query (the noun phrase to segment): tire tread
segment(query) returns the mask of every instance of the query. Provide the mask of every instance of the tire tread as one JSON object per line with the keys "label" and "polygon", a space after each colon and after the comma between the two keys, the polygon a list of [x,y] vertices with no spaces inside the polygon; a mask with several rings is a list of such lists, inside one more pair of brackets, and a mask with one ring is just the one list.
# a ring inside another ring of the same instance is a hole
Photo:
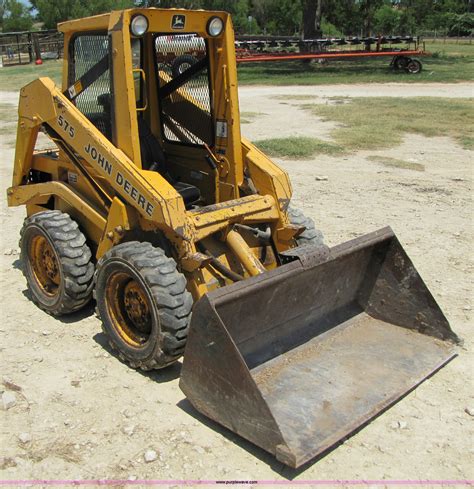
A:
{"label": "tire tread", "polygon": [[299,245],[304,245],[309,244],[313,245],[318,246],[324,245],[324,238],[323,234],[320,230],[316,228],[314,221],[303,213],[299,208],[290,205],[288,208],[288,216],[291,223],[299,226],[303,226],[306,228],[296,239]]}

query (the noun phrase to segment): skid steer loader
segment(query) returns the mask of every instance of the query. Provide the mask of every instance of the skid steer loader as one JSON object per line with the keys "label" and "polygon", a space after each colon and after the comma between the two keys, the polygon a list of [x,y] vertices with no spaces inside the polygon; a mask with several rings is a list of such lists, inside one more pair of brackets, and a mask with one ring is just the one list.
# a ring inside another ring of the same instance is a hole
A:
{"label": "skid steer loader", "polygon": [[[151,9],[132,9],[61,23],[65,55],[61,90],[48,78],[39,78],[20,90],[18,131],[12,185],[8,190],[9,206],[26,205],[27,217],[21,232],[21,258],[32,301],[51,315],[68,314],[85,306],[94,296],[104,332],[117,355],[133,367],[146,370],[165,367],[184,355],[179,386],[197,410],[271,453],[290,467],[300,466],[344,438],[404,395],[451,359],[457,336],[389,227],[332,248],[325,246],[313,223],[290,204],[292,192],[287,174],[240,134],[233,27],[227,12]],[[173,74],[171,58],[193,54],[196,60]],[[52,148],[38,150],[37,139],[40,131],[50,138]]]}

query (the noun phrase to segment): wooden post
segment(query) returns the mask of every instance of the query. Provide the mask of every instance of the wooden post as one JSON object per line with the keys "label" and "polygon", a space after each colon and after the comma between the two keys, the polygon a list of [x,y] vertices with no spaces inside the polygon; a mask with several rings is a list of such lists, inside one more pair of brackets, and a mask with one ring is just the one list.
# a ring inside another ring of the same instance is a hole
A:
{"label": "wooden post", "polygon": [[32,35],[33,39],[33,43],[35,52],[35,56],[36,60],[41,60],[41,53],[39,41],[38,37],[36,33],[33,33]]}
{"label": "wooden post", "polygon": [[32,42],[32,33],[30,32],[28,32],[28,47],[29,61],[30,63],[33,62]]}
{"label": "wooden post", "polygon": [[19,36],[18,34],[14,37],[16,37],[17,48],[18,56],[18,61],[20,65],[21,63],[21,56],[20,49]]}

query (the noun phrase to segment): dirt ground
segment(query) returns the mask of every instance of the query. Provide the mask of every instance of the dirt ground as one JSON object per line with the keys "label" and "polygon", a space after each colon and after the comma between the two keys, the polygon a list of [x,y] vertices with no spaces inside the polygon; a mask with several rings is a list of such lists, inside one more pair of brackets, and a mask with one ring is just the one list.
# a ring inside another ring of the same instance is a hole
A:
{"label": "dirt ground", "polygon": [[[1,413],[0,479],[150,479],[315,480],[352,479],[459,480],[474,479],[473,416],[474,412],[472,314],[473,227],[472,154],[449,139],[407,135],[402,145],[391,150],[362,152],[344,157],[319,156],[310,160],[277,160],[291,175],[295,202],[321,227],[330,246],[390,224],[459,336],[465,339],[456,359],[387,412],[323,458],[297,472],[284,467],[267,454],[194,412],[178,388],[179,364],[162,371],[144,374],[128,368],[109,353],[92,307],[65,319],[50,318],[28,299],[24,279],[19,269],[18,239],[25,209],[7,208],[5,198],[0,199],[1,375],[23,388],[21,392],[14,392],[17,404]],[[474,84],[425,85],[364,85],[325,87],[245,87],[240,90],[241,110],[260,114],[243,126],[243,134],[250,139],[304,135],[327,138],[331,127],[297,106],[309,100],[285,100],[281,95],[312,95],[322,101],[331,96],[417,96],[472,97]],[[0,138],[0,193],[4,196],[11,179],[14,133],[9,131]],[[388,167],[366,158],[377,154],[422,164],[426,171]],[[0,102],[9,104],[16,111],[17,94],[0,93]],[[151,448],[159,457],[151,463],[144,462],[144,453]]]}

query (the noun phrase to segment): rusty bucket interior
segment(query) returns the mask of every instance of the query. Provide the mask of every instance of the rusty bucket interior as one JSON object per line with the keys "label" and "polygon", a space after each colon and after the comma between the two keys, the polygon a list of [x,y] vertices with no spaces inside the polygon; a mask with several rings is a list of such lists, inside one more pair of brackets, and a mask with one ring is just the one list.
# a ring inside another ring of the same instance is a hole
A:
{"label": "rusty bucket interior", "polygon": [[212,419],[276,456],[279,461],[296,468],[329,449],[395,402],[455,356],[453,346],[458,340],[439,307],[390,228],[386,228],[335,247],[324,253],[315,249],[303,248],[291,257],[295,260],[274,270],[208,294],[195,304],[179,386],[196,409]]}

